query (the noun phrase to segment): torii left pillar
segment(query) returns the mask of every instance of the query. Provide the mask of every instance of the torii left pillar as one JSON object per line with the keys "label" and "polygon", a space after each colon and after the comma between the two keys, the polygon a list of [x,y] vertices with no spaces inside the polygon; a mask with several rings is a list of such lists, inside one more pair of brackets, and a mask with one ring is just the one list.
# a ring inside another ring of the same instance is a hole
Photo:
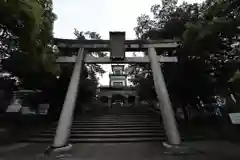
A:
{"label": "torii left pillar", "polygon": [[52,146],[47,149],[45,153],[50,154],[55,151],[57,152],[71,149],[71,145],[69,143],[68,145],[68,140],[70,133],[75,106],[75,102],[77,97],[77,93],[80,80],[80,78],[82,67],[84,60],[84,49],[79,49],[77,59],[75,64],[74,67],[70,82],[68,88],[64,103],[59,120],[59,122],[57,126],[56,132]]}

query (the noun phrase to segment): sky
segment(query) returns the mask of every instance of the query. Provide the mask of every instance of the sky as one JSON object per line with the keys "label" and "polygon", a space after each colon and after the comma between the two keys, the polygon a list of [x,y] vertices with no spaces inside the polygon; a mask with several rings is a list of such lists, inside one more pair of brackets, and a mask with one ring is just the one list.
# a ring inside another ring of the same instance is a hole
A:
{"label": "sky", "polygon": [[[135,39],[135,33],[133,29],[137,24],[137,17],[143,14],[150,14],[150,10],[151,6],[155,4],[159,4],[162,0],[53,0],[54,12],[57,16],[54,26],[54,36],[58,38],[65,38],[74,39],[75,37],[73,33],[75,28],[81,31],[93,31],[99,33],[103,39],[109,39],[109,31],[126,31],[126,39]],[[109,65],[103,65],[103,67],[107,72],[100,79],[100,85],[108,85],[109,83],[108,73],[111,70]],[[202,0],[184,0],[191,3],[204,1]],[[182,3],[182,0],[179,0],[179,3]]]}

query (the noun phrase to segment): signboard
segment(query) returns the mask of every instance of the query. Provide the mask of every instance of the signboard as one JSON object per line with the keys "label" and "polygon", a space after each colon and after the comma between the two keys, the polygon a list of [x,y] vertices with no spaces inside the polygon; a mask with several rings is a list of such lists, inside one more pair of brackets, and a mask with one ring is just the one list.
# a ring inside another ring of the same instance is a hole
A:
{"label": "signboard", "polygon": [[240,124],[240,113],[229,113],[230,118],[232,123],[235,124]]}
{"label": "signboard", "polygon": [[124,44],[125,40],[125,32],[110,32],[110,40],[111,52],[110,57],[114,59],[118,59],[121,58],[119,59],[125,58],[125,48]]}

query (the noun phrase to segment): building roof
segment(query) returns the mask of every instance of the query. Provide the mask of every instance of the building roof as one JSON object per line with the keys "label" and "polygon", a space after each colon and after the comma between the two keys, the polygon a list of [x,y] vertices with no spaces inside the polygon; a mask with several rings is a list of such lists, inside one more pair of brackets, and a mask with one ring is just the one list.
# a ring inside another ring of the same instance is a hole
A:
{"label": "building roof", "polygon": [[119,75],[117,74],[109,73],[109,78],[112,77],[118,76],[116,77],[121,76],[125,78],[126,78],[127,74],[124,73]]}
{"label": "building roof", "polygon": [[136,90],[135,87],[127,86],[123,87],[119,87],[105,86],[101,86],[97,89],[100,89],[100,91],[103,90]]}
{"label": "building roof", "polygon": [[112,70],[112,72],[114,68],[117,67],[122,67],[122,70],[124,70],[125,65],[111,65]]}

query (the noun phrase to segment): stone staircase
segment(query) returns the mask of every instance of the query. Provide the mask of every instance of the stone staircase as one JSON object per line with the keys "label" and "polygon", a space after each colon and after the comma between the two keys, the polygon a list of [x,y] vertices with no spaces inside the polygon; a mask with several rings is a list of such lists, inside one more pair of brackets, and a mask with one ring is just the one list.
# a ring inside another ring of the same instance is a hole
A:
{"label": "stone staircase", "polygon": [[[79,116],[74,119],[71,130],[70,143],[107,143],[136,142],[159,141],[165,141],[166,139],[164,130],[163,125],[161,121],[160,115],[154,112],[150,109],[146,107],[133,107],[131,108],[125,107],[114,106],[110,109],[106,110],[102,112],[93,112],[87,113]],[[25,141],[29,142],[46,143],[51,143],[54,137],[57,124],[54,124],[52,127],[44,131],[39,134],[32,136]]]}

